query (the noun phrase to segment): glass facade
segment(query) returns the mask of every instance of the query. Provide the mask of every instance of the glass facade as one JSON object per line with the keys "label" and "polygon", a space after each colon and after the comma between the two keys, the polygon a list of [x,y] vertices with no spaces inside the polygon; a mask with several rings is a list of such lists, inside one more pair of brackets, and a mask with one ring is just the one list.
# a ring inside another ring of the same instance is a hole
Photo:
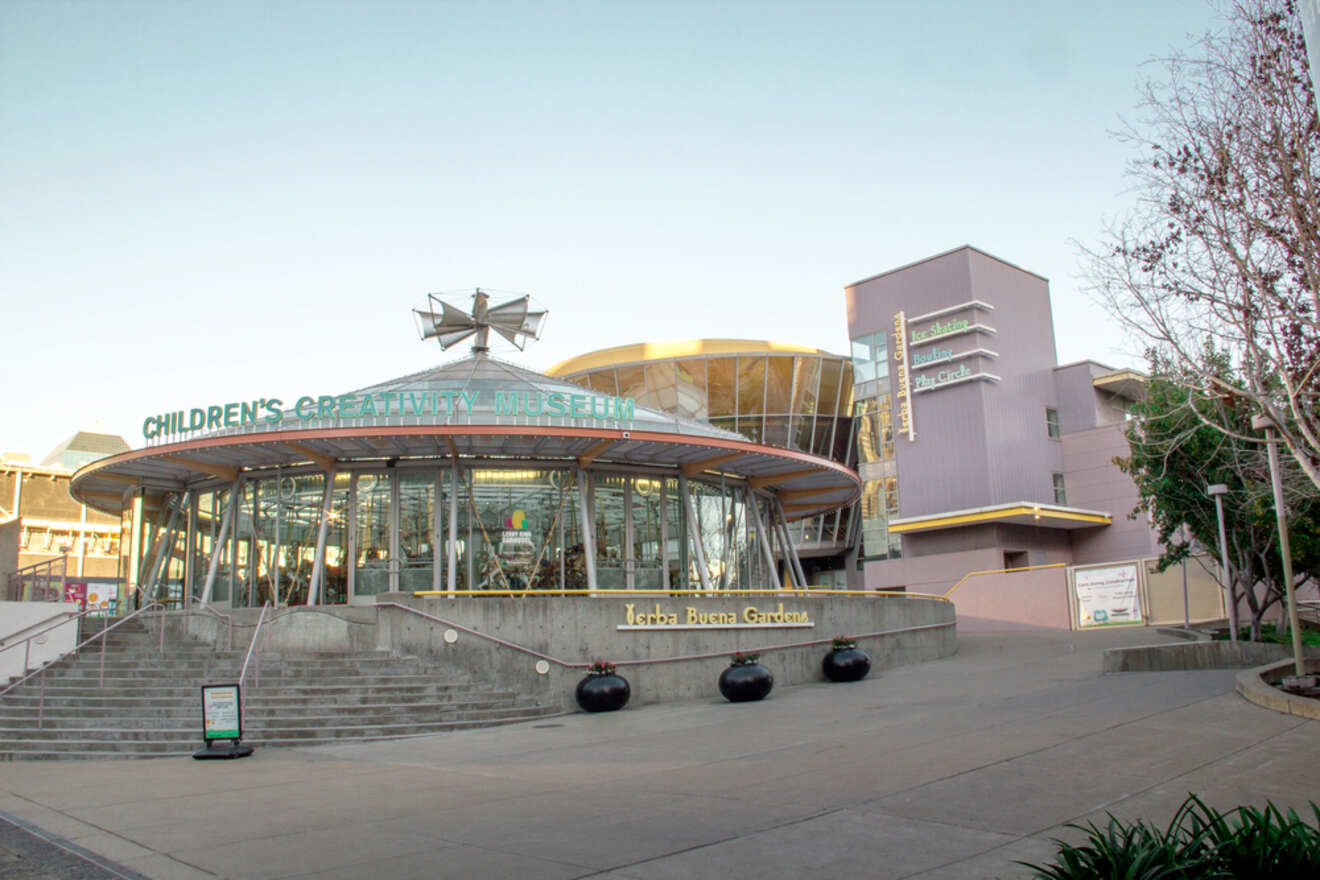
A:
{"label": "glass facade", "polygon": [[[342,470],[333,479],[324,531],[325,554],[319,602],[368,604],[385,591],[588,589],[587,553],[592,551],[598,589],[702,588],[698,559],[704,557],[710,589],[754,587],[776,582],[758,547],[746,488],[691,479],[691,515],[684,510],[677,478],[593,468],[579,489],[577,470],[493,464],[455,469],[446,463]],[[237,607],[306,603],[311,593],[326,497],[323,473],[277,469],[249,476],[238,493],[219,487],[194,493],[149,496],[137,544],[140,549],[123,560],[157,599],[178,605],[186,594],[201,598],[210,575],[212,603]],[[583,538],[583,497],[591,539]],[[135,520],[129,509],[124,515],[127,530]]]}
{"label": "glass facade", "polygon": [[899,511],[895,432],[895,407],[890,389],[887,335],[880,332],[853,339],[851,343],[855,402],[854,423],[859,472],[863,479],[863,489],[858,511],[861,521],[862,559],[879,560],[898,558],[901,554],[901,537],[888,532],[889,521],[898,516]]}
{"label": "glass facade", "polygon": [[[856,460],[852,434],[854,360],[824,354],[735,354],[686,357],[604,367],[565,375],[568,380],[597,391],[635,397],[638,405],[704,421],[739,434],[754,442],[811,453],[853,466]],[[846,543],[851,512],[846,509],[791,523],[790,530],[797,546]],[[881,367],[887,369],[883,349],[880,353]]]}

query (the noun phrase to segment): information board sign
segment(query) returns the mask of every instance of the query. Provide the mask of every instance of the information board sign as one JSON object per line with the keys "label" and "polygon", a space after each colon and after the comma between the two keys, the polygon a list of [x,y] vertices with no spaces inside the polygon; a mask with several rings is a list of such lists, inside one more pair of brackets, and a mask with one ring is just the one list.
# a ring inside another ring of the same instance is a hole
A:
{"label": "information board sign", "polygon": [[1079,625],[1085,627],[1138,624],[1142,622],[1139,593],[1139,575],[1138,564],[1130,564],[1074,570],[1073,575]]}
{"label": "information board sign", "polygon": [[203,724],[203,737],[207,742],[224,739],[237,740],[241,738],[241,715],[239,695],[239,685],[235,684],[207,685],[201,687]]}

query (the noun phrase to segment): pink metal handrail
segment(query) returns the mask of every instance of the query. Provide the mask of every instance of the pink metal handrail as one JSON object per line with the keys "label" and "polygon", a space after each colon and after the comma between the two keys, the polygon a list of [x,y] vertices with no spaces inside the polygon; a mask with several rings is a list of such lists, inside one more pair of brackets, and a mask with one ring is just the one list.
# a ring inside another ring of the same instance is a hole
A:
{"label": "pink metal handrail", "polygon": [[56,614],[21,628],[0,640],[0,652],[20,643],[16,642],[12,645],[8,644],[9,640],[18,634],[58,619],[65,618],[54,626],[24,638],[33,638],[68,622],[70,614],[78,618],[98,609],[88,609],[78,612],[71,609]]}
{"label": "pink metal handrail", "polygon": [[[45,581],[44,585],[39,588],[44,591],[53,591],[57,600],[62,598],[64,581],[68,580],[68,556],[66,552],[59,557],[30,564],[10,573],[7,584],[9,596],[13,601],[48,601],[32,599],[23,600],[21,596],[24,581],[31,581],[34,585],[38,581]],[[57,564],[61,567],[59,588],[51,586],[56,577],[52,572]]]}
{"label": "pink metal handrail", "polygon": [[[591,664],[587,662],[568,662],[499,638],[393,601],[375,603],[374,608],[392,607],[436,622],[565,668],[588,668]],[[616,665],[645,665],[671,662],[729,657],[730,651],[715,652],[667,657],[612,661]],[[956,626],[955,620],[940,623],[920,625],[867,633],[853,634],[849,638],[864,638],[886,636]],[[753,652],[758,653],[832,643],[833,637],[820,639],[744,649],[744,653]]]}
{"label": "pink metal handrail", "polygon": [[[245,682],[249,664],[252,659],[267,613],[272,606],[269,599],[263,605],[242,666],[239,680],[240,696],[240,716],[245,708],[246,694]],[[254,686],[259,686],[260,664],[260,652],[256,651],[257,660],[254,673]]]}
{"label": "pink metal handrail", "polygon": [[[21,644],[25,646],[25,654],[22,668],[25,673],[30,667],[32,641],[62,626],[79,621],[96,609],[86,609],[80,612],[69,611],[59,615],[55,615],[24,629],[30,629],[34,626],[40,626],[56,618],[71,615],[53,625],[32,634],[19,641],[7,644],[0,640],[0,653],[17,647]],[[77,650],[76,647],[54,659],[60,659],[67,654]],[[17,630],[16,634],[25,630]]]}
{"label": "pink metal handrail", "polygon": [[[79,643],[69,652],[45,663],[37,669],[11,683],[0,692],[0,698],[35,676],[40,676],[41,688],[38,707],[38,728],[43,728],[44,720],[45,673],[51,666],[68,656],[68,653],[77,653],[86,645],[98,639],[101,639],[100,665],[98,679],[98,688],[103,688],[106,637],[109,632],[136,617],[150,610],[156,609],[163,610],[159,603],[153,602],[149,605],[141,608],[122,618],[112,625],[104,626],[100,632]],[[163,636],[164,622],[162,618],[160,627],[162,634],[161,646],[163,650]]]}

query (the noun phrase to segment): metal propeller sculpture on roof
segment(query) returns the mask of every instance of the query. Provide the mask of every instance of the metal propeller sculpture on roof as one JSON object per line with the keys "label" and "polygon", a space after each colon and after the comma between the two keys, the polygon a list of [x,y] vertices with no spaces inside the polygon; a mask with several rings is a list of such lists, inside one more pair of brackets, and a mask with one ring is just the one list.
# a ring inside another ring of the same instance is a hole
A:
{"label": "metal propeller sculpture on roof", "polygon": [[423,340],[435,338],[443,351],[474,335],[473,354],[484,354],[489,351],[488,336],[491,329],[522,351],[528,339],[539,339],[547,311],[530,309],[530,297],[525,295],[493,307],[489,307],[489,295],[477,288],[473,295],[473,305],[470,313],[441,300],[436,294],[428,294],[431,310],[413,310]]}

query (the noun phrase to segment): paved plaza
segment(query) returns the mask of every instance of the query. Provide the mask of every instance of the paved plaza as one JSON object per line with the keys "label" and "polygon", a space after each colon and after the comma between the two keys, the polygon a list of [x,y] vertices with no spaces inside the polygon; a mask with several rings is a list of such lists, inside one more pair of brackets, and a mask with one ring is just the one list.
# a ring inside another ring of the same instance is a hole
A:
{"label": "paved plaza", "polygon": [[[1103,648],[1166,640],[1149,630],[1082,633],[1004,633],[963,635],[955,657],[876,674],[861,683],[783,688],[763,703],[732,705],[715,698],[386,743],[259,751],[250,759],[18,763],[0,765],[0,830],[0,877],[135,876],[158,878],[596,878],[618,880],[677,878],[965,878],[1025,876],[1014,860],[1045,861],[1063,824],[1102,818],[1105,812],[1165,821],[1190,790],[1221,809],[1246,802],[1301,806],[1320,795],[1320,723],[1271,713],[1234,695],[1232,670],[1100,675]],[[39,872],[34,846],[77,863],[77,850],[103,856],[109,868]]]}

